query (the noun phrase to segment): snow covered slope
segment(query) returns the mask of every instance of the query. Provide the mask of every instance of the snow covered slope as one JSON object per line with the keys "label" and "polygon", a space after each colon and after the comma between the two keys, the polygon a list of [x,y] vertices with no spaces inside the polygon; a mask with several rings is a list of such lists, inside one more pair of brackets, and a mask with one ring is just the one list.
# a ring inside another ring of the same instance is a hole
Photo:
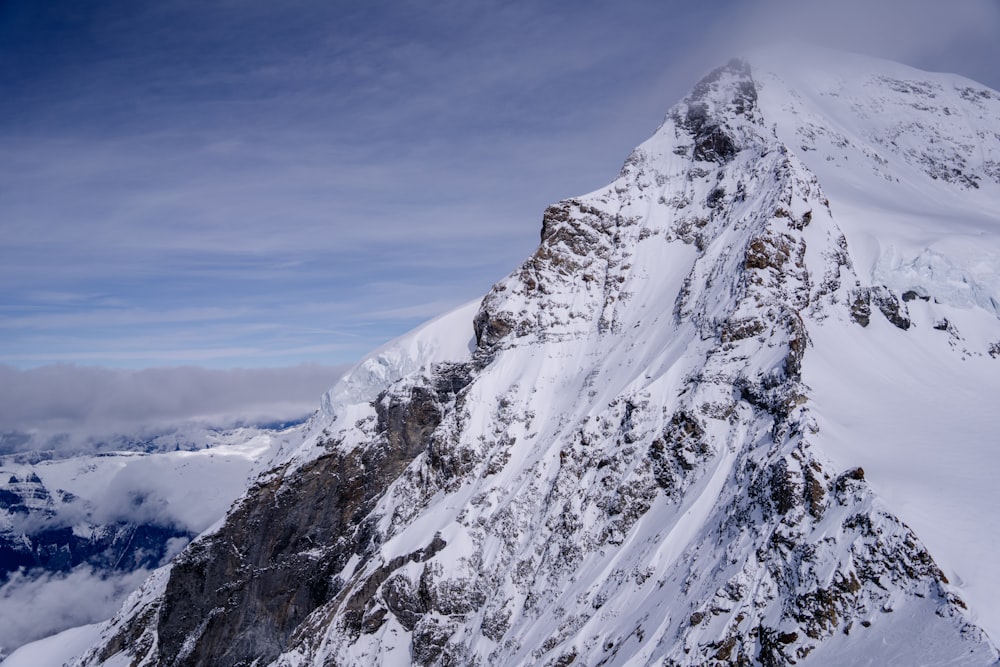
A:
{"label": "snow covered slope", "polygon": [[864,329],[834,319],[818,323],[810,331],[814,346],[804,364],[804,381],[810,386],[821,428],[817,443],[841,466],[862,465],[875,492],[916,531],[970,608],[973,616],[993,637],[1000,637],[1000,570],[1000,522],[995,487],[1000,475],[1000,358],[997,318],[1000,314],[1000,94],[959,76],[926,73],[894,63],[871,61],[847,54],[816,54],[823,59],[821,68],[807,58],[796,61],[799,66],[755,75],[764,113],[774,120],[780,140],[796,150],[822,184],[847,239],[856,271],[864,283],[884,285],[903,298],[910,324],[905,330],[877,317]]}
{"label": "snow covered slope", "polygon": [[698,83],[607,188],[547,208],[538,250],[474,307],[465,308],[382,350],[334,388],[300,448],[285,450],[218,528],[205,534],[135,594],[76,665],[197,665],[792,664],[996,664],[998,653],[981,626],[996,633],[996,567],[978,559],[997,539],[982,471],[995,469],[996,419],[988,404],[1000,371],[996,270],[1000,96],[957,77],[927,74],[875,60],[843,57],[824,75],[808,75],[762,56],[760,69],[735,60]]}

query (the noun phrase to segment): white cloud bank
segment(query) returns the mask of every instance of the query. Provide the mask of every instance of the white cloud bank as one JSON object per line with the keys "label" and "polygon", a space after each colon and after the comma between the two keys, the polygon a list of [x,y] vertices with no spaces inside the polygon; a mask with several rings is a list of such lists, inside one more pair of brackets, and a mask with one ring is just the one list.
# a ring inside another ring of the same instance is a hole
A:
{"label": "white cloud bank", "polygon": [[103,621],[114,614],[126,596],[146,579],[151,571],[142,569],[127,573],[117,573],[107,576],[100,575],[89,566],[82,565],[67,573],[16,572],[0,589],[0,655],[8,654],[23,644],[37,640],[68,628]]}
{"label": "white cloud bank", "polygon": [[116,436],[154,435],[187,424],[224,428],[239,424],[254,424],[295,420],[307,416],[317,408],[321,394],[336,381],[345,368],[310,364],[281,368],[215,370],[193,367],[178,367],[129,370],[59,364],[24,370],[0,365],[0,434],[7,433],[3,447],[8,451],[46,447],[68,449]]}

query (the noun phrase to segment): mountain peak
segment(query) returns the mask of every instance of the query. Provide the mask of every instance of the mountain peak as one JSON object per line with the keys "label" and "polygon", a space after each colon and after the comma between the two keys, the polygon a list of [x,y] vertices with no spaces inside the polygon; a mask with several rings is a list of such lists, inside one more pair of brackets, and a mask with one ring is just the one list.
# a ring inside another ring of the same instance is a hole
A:
{"label": "mountain peak", "polygon": [[[902,293],[903,281],[881,280],[880,250],[889,240],[903,257],[917,245],[943,252],[969,276],[978,271],[949,241],[956,233],[922,217],[899,236],[899,220],[913,213],[901,194],[932,184],[936,212],[947,211],[993,246],[1000,233],[978,208],[997,135],[973,161],[961,138],[989,121],[968,111],[993,99],[951,88],[899,90],[897,74],[809,79],[808,84],[733,60],[698,83],[606,188],[546,208],[538,249],[482,299],[382,349],[349,373],[329,394],[297,451],[285,453],[234,508],[222,527],[201,537],[102,630],[102,639],[79,665],[107,664],[123,651],[137,665],[271,664],[284,666],[410,662],[417,664],[833,664],[852,654],[876,661],[993,664],[998,654],[975,620],[993,607],[970,607],[920,537],[878,492],[897,490],[883,459],[903,455],[916,432],[897,420],[895,438],[851,400],[877,404],[892,390],[931,415],[939,398],[901,384],[918,360],[943,377],[974,378],[988,397],[1000,390],[989,343],[1000,340],[1000,321],[974,301],[961,306],[945,299],[942,277]],[[987,410],[963,424],[968,442],[985,443],[991,432]],[[878,109],[908,109],[904,120],[877,116]],[[957,483],[940,472],[948,503]]]}
{"label": "mountain peak", "polygon": [[682,113],[680,109],[675,111],[675,121],[691,133],[695,139],[692,157],[698,160],[723,163],[732,158],[738,148],[734,142],[733,129],[726,127],[729,120],[740,117],[759,122],[759,117],[756,113],[757,93],[749,65],[746,61],[734,59],[724,66],[714,70],[697,84],[689,97],[685,99],[681,106],[686,108]]}

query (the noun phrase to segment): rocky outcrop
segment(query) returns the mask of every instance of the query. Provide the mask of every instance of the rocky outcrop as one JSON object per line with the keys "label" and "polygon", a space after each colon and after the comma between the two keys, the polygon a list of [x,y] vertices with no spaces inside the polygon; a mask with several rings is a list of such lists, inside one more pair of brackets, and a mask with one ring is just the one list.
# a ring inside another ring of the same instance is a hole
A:
{"label": "rocky outcrop", "polygon": [[[352,556],[371,557],[380,539],[370,516],[375,501],[416,456],[429,448],[429,435],[442,419],[442,406],[466,381],[460,368],[446,368],[427,380],[382,395],[375,403],[377,418],[373,431],[374,441],[370,447],[343,452],[333,440],[320,440],[316,445],[330,450],[288,476],[277,470],[256,486],[230,514],[221,530],[193,545],[174,563],[157,618],[158,664],[189,665],[248,664],[277,657],[300,624],[310,613],[342,592],[342,585],[335,578]],[[364,600],[355,595],[345,605],[352,624],[360,624]]]}
{"label": "rocky outcrop", "polygon": [[731,160],[739,150],[738,138],[729,122],[730,118],[739,117],[754,118],[756,114],[757,91],[751,76],[749,65],[744,61],[732,60],[726,66],[716,69],[700,81],[684,104],[674,115],[675,122],[690,133],[693,139],[692,155],[696,160],[723,164]]}
{"label": "rocky outcrop", "polygon": [[[871,315],[871,306],[874,305],[890,323],[900,329],[905,330],[909,328],[911,323],[907,313],[906,302],[916,298],[915,292],[908,292],[902,296],[902,301],[886,286],[875,286],[856,289],[853,293],[853,299],[851,303],[851,315],[853,320],[864,327],[869,326]],[[908,300],[907,295],[915,295]]]}

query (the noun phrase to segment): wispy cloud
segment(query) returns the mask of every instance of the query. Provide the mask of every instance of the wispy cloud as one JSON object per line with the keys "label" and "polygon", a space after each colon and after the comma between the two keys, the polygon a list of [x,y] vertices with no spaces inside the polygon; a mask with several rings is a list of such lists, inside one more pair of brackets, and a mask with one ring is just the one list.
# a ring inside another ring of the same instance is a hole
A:
{"label": "wispy cloud", "polygon": [[[103,340],[127,351],[137,339],[149,339],[148,365],[176,360],[176,346],[157,344],[157,332],[179,341],[202,324],[173,318],[204,313],[209,327],[227,321],[233,341],[203,345],[192,335],[190,361],[216,346],[215,365],[252,364],[259,350],[326,349],[315,361],[341,364],[414,325],[422,304],[459,304],[483,293],[534,248],[542,209],[554,201],[598,188],[613,178],[624,157],[656,127],[666,110],[710,67],[762,41],[795,37],[909,60],[920,66],[966,71],[999,86],[997,4],[991,0],[841,2],[768,0],[691,3],[626,0],[617,3],[406,1],[350,5],[303,0],[278,4],[256,0],[205,4],[187,0],[165,4],[96,2],[71,9],[18,0],[0,6],[0,232],[0,305],[4,358],[21,366],[57,359],[96,360],[97,344],[73,345],[74,339]],[[250,338],[240,329],[264,323],[263,311],[303,332],[308,327],[351,332],[365,341],[326,340],[319,334],[291,340],[279,327]],[[308,322],[307,304],[329,302],[331,319]],[[420,289],[379,291],[377,283],[407,283]],[[373,320],[367,313],[398,314]],[[51,298],[71,292],[80,299]]]}
{"label": "wispy cloud", "polygon": [[[491,3],[474,8],[452,1],[429,3],[381,3],[357,9],[305,1],[293,9],[260,2],[208,6],[185,2],[115,11],[99,3],[57,22],[40,20],[26,4],[6,8],[34,29],[59,32],[53,52],[39,53],[18,34],[10,34],[4,55],[38,76],[13,77],[0,121],[0,215],[6,236],[0,263],[7,360],[24,365],[48,359],[96,360],[96,347],[69,344],[72,337],[114,341],[123,348],[167,322],[172,334],[181,328],[177,316],[228,313],[235,333],[259,316],[236,317],[238,309],[264,305],[302,330],[306,323],[301,305],[323,299],[340,307],[337,321],[313,322],[313,326],[354,332],[368,341],[360,346],[332,346],[318,336],[295,345],[263,333],[249,345],[220,345],[218,363],[252,363],[254,349],[328,349],[320,362],[344,362],[415,324],[429,309],[414,304],[456,305],[482,293],[531,251],[544,205],[597,187],[613,175],[640,132],[603,129],[606,101],[635,83],[634,44],[608,34],[627,29],[633,18],[671,13],[639,2],[624,2],[613,10],[588,7],[569,13],[525,3]],[[41,299],[35,295],[71,291],[102,296],[99,302]],[[385,280],[422,286],[417,290],[382,292],[374,285]],[[681,36],[681,26],[664,21],[655,33]],[[188,359],[201,362],[204,345],[193,348]],[[244,348],[243,359],[226,355]]]}
{"label": "wispy cloud", "polygon": [[846,0],[834,3],[817,0],[756,0],[752,2],[733,3],[731,11],[714,23],[709,44],[712,49],[729,48],[735,52],[777,41],[786,41],[844,49],[904,62],[919,67],[942,71],[954,70],[982,80],[989,85],[1000,86],[1000,74],[993,65],[1000,60],[1000,4],[992,0],[967,0],[957,3],[944,3],[933,0]]}

